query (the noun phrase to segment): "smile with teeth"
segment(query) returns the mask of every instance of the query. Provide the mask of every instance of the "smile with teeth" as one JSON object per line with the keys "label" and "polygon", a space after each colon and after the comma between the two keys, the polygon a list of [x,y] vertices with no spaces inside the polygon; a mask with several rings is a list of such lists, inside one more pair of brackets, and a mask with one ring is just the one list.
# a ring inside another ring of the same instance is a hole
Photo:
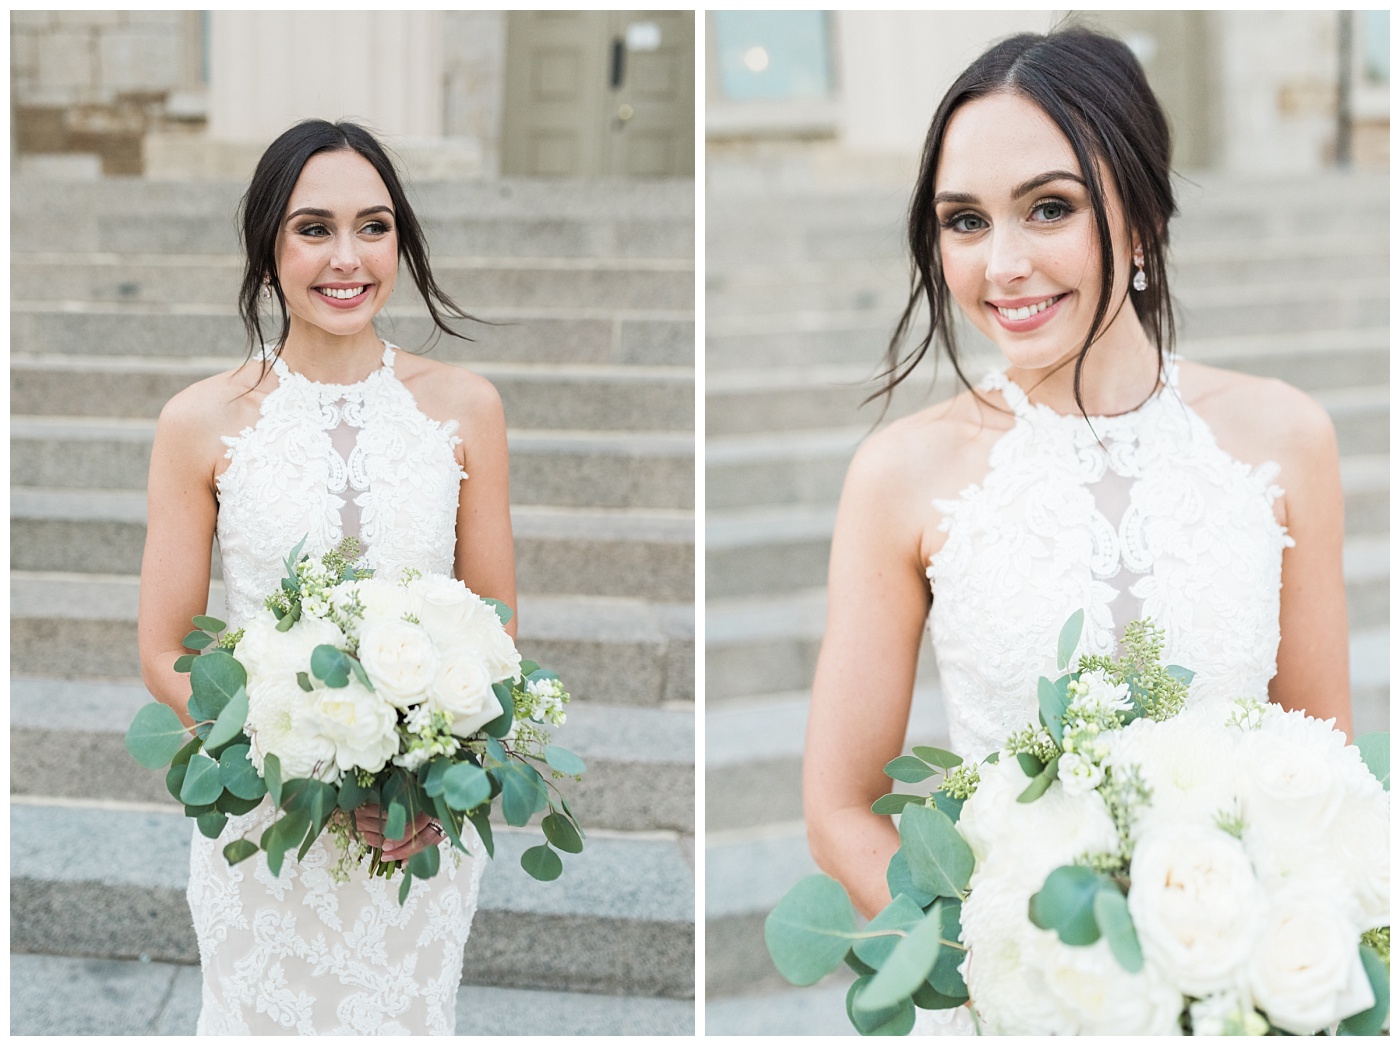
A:
{"label": "smile with teeth", "polygon": [[316,288],[317,292],[325,296],[341,300],[348,300],[360,296],[368,290],[369,285],[363,285],[357,288],[332,288],[322,287]]}
{"label": "smile with teeth", "polygon": [[1000,315],[1009,320],[1024,320],[1050,307],[1059,301],[1065,295],[1061,294],[1046,299],[1033,305],[1016,308],[1006,308],[995,306]]}

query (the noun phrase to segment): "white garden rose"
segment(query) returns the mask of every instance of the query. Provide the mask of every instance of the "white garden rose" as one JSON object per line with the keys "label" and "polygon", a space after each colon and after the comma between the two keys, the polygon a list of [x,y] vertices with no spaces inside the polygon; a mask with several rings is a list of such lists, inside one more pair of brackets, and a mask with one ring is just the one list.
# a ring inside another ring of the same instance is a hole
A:
{"label": "white garden rose", "polygon": [[1067,794],[1074,796],[1082,795],[1095,789],[1103,780],[1103,771],[1091,761],[1076,753],[1070,752],[1062,755],[1058,767],[1058,779]]}
{"label": "white garden rose", "polygon": [[1323,896],[1298,888],[1273,895],[1248,963],[1248,983],[1256,1003],[1277,1027],[1298,1035],[1310,1035],[1375,1004],[1375,999],[1360,958],[1355,927]]}
{"label": "white garden rose", "polygon": [[461,581],[441,575],[426,575],[415,580],[407,587],[421,607],[419,614],[422,624],[432,635],[439,646],[447,646],[459,636],[482,601]]}
{"label": "white garden rose", "polygon": [[459,649],[449,652],[441,658],[438,670],[428,694],[427,705],[434,710],[444,712],[454,717],[450,732],[461,737],[467,737],[503,714],[503,708],[492,687],[492,680],[486,668],[468,651]]}
{"label": "white garden rose", "polygon": [[1118,834],[1100,794],[1092,791],[1079,795],[1069,794],[1061,783],[1055,781],[1035,803],[1017,803],[1017,798],[1031,782],[1014,757],[1003,753],[998,763],[980,767],[981,779],[976,792],[965,803],[957,826],[972,849],[978,863],[970,884],[975,888],[983,875],[1000,875],[1005,869],[1032,892],[1039,889],[1049,872],[1090,852],[1116,852],[1119,845]]}
{"label": "white garden rose", "polygon": [[1185,1000],[1149,962],[1138,974],[1126,971],[1113,955],[1106,941],[1101,939],[1090,946],[1070,946],[1055,940],[1048,950],[1041,973],[1047,988],[1074,1025],[1074,1034],[1091,1035],[1180,1035],[1179,1017]]}
{"label": "white garden rose", "polygon": [[276,673],[251,682],[247,689],[249,709],[244,729],[250,740],[249,758],[260,774],[264,774],[265,756],[272,753],[279,760],[282,780],[314,777],[331,781],[338,775],[334,744],[321,730],[319,718],[314,711],[312,695],[302,690],[293,677]]}
{"label": "white garden rose", "polygon": [[1236,787],[1245,821],[1255,832],[1268,832],[1296,839],[1317,837],[1327,830],[1341,808],[1347,789],[1338,765],[1346,741],[1341,734],[1327,729],[1324,737],[1306,729],[1290,729],[1286,723],[1282,729],[1248,731],[1235,755]]}
{"label": "white garden rose", "polygon": [[1104,764],[1114,770],[1135,768],[1151,792],[1150,804],[1139,809],[1134,829],[1135,838],[1153,825],[1192,822],[1207,825],[1214,823],[1216,812],[1233,809],[1234,785],[1232,758],[1240,737],[1237,731],[1222,729],[1224,703],[1189,707],[1176,717],[1160,722],[1141,717],[1113,735],[1112,750]]}
{"label": "white garden rose", "polygon": [[1240,842],[1222,831],[1192,823],[1157,826],[1143,834],[1134,851],[1128,906],[1146,960],[1157,965],[1170,983],[1189,995],[1203,996],[1231,989],[1237,982],[1257,936],[1264,900],[1249,860]]}
{"label": "white garden rose", "polygon": [[358,768],[377,773],[398,750],[399,742],[396,730],[397,710],[377,693],[366,688],[352,676],[347,686],[338,688],[317,688],[309,696],[314,697],[314,712],[320,733],[334,744],[336,766],[343,772]]}
{"label": "white garden rose", "polygon": [[1373,787],[1368,793],[1350,792],[1331,828],[1322,848],[1338,865],[1345,890],[1352,898],[1352,913],[1360,930],[1390,925],[1389,907],[1391,856],[1389,810],[1389,794],[1372,778]]}
{"label": "white garden rose", "polygon": [[417,616],[421,602],[403,585],[375,577],[365,579],[343,582],[335,586],[331,592],[332,603],[338,608],[345,608],[357,597],[365,611],[357,626],[360,635],[371,622],[383,620],[401,621],[407,616]]}
{"label": "white garden rose", "polygon": [[381,619],[366,621],[361,630],[358,656],[376,691],[398,708],[405,708],[421,699],[437,672],[439,656],[430,637],[422,627],[403,620]]}
{"label": "white garden rose", "polygon": [[469,614],[457,629],[445,640],[452,648],[470,650],[481,660],[493,682],[519,678],[520,656],[494,609],[473,594],[468,604]]}
{"label": "white garden rose", "polygon": [[297,672],[309,672],[312,652],[321,644],[343,649],[347,644],[346,637],[335,624],[325,619],[302,617],[286,632],[277,632],[277,622],[270,612],[258,614],[245,628],[243,636],[232,653],[248,673],[250,680],[267,677],[288,676],[294,685]]}

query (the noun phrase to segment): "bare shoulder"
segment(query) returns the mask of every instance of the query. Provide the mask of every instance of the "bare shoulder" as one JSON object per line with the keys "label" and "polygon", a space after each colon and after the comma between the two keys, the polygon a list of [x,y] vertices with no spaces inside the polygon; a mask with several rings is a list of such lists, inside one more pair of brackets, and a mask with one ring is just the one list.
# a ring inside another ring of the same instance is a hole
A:
{"label": "bare shoulder", "polygon": [[214,459],[223,453],[222,436],[235,434],[256,421],[262,399],[267,390],[269,377],[260,375],[255,365],[245,365],[198,381],[175,394],[163,407],[158,418],[158,432],[168,440],[174,441],[187,450]]}
{"label": "bare shoulder", "polygon": [[1292,465],[1302,465],[1328,455],[1336,457],[1336,442],[1333,424],[1326,410],[1312,396],[1278,379],[1266,378],[1194,363],[1181,363],[1181,390],[1184,399],[1209,426],[1220,446],[1237,459],[1253,464],[1275,460],[1286,470]]}
{"label": "bare shoulder", "polygon": [[397,376],[413,395],[420,409],[431,418],[441,422],[456,421],[464,440],[471,443],[471,437],[494,433],[504,428],[504,415],[500,394],[488,379],[464,367],[438,360],[401,352],[395,365]]}

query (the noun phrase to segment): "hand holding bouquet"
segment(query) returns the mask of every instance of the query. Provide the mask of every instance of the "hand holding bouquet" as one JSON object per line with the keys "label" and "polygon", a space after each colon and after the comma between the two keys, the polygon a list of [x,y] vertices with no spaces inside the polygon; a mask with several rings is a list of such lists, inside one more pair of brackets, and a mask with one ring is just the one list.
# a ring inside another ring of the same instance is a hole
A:
{"label": "hand holding bouquet", "polygon": [[[525,850],[521,865],[536,879],[551,880],[563,871],[557,851],[581,852],[583,834],[555,782],[585,771],[579,757],[551,743],[545,725],[563,725],[568,695],[555,675],[520,657],[504,627],[512,612],[497,601],[480,599],[456,579],[407,571],[396,581],[378,578],[353,563],[359,546],[351,538],[316,562],[293,551],[279,590],[268,597],[265,612],[233,634],[219,620],[199,616],[183,645],[204,653],[180,657],[175,668],[191,673],[190,715],[195,721],[193,741],[171,708],[158,702],[140,710],[127,736],[127,749],[147,768],[169,767],[166,785],[208,838],[219,838],[230,816],[246,814],[270,797],[279,815],[257,840],[237,838],[223,848],[231,864],[263,851],[275,875],[290,848],[302,856],[327,828],[341,844],[340,876],[367,857],[372,874],[392,875],[399,866],[356,830],[355,817],[383,828],[367,835],[375,842],[401,840],[431,816],[459,850],[466,820],[471,822],[489,853],[494,852],[488,811],[498,795],[507,824],[522,826],[544,809],[545,843]],[[436,875],[441,853],[432,845],[409,857],[399,895],[402,903],[413,879]]]}
{"label": "hand holding bouquet", "polygon": [[[891,794],[874,803],[876,814],[900,814],[900,846],[886,875],[894,901],[861,931],[841,885],[821,874],[799,881],[769,917],[765,935],[776,966],[793,983],[810,985],[845,961],[860,975],[848,996],[848,1015],[861,1033],[905,1034],[913,1027],[915,1007],[948,1008],[970,1002],[982,1030],[1010,1034],[1313,1034],[1337,1025],[1346,1034],[1376,1034],[1386,1023],[1389,1006],[1389,735],[1369,734],[1352,746],[1328,723],[1254,699],[1186,701],[1191,672],[1159,663],[1161,636],[1146,622],[1128,626],[1123,658],[1079,657],[1075,670],[1039,682],[1040,722],[1017,733],[978,767],[936,748],[917,748],[886,766],[888,776],[910,783],[945,774],[931,797]],[[1073,659],[1084,617],[1080,611],[1061,632],[1058,663],[1063,672]]]}

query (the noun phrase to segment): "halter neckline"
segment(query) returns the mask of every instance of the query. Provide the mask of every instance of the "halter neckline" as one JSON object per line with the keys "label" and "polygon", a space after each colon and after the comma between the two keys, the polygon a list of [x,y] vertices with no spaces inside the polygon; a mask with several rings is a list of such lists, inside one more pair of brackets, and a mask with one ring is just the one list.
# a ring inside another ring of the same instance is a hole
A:
{"label": "halter neckline", "polygon": [[[1006,368],[990,371],[980,384],[981,389],[1000,391],[1016,416],[1025,419],[1049,417],[1071,421],[1085,421],[1087,416],[1078,413],[1063,414],[1046,404],[1031,402],[1027,393],[1008,374]],[[1160,383],[1143,402],[1133,409],[1116,414],[1106,415],[1088,414],[1087,421],[1091,423],[1111,424],[1136,417],[1160,401],[1168,390],[1176,394],[1178,382],[1178,369],[1176,356],[1170,356],[1165,360]]]}
{"label": "halter neckline", "polygon": [[386,340],[381,339],[384,349],[380,361],[380,366],[371,371],[358,382],[347,384],[330,383],[315,381],[297,371],[293,371],[279,355],[272,355],[265,345],[263,354],[265,359],[270,359],[273,370],[281,382],[293,377],[313,388],[324,391],[338,391],[358,389],[379,375],[394,376],[393,367],[396,347]]}

